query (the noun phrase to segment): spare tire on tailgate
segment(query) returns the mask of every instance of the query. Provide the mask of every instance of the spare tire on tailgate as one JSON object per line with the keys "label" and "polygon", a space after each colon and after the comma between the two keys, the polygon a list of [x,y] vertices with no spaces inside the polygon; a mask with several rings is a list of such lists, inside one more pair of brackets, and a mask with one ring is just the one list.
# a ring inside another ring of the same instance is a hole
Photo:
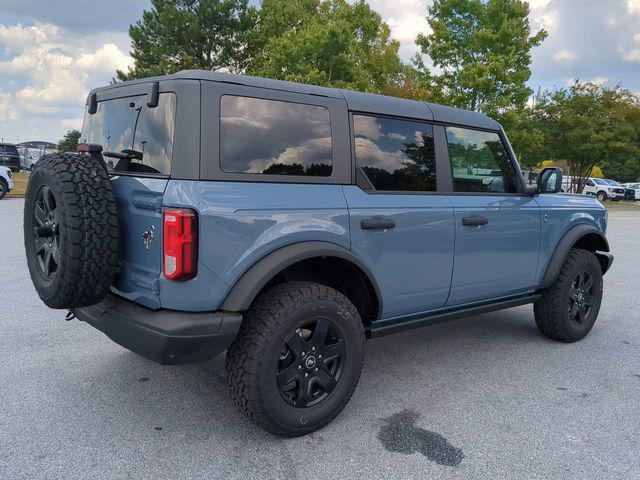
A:
{"label": "spare tire on tailgate", "polygon": [[118,268],[119,254],[119,227],[116,206],[108,173],[102,161],[87,154],[61,153],[46,156],[39,160],[30,175],[24,209],[24,241],[28,265],[32,281],[40,297],[48,307],[62,309],[93,305],[103,299],[108,292]]}

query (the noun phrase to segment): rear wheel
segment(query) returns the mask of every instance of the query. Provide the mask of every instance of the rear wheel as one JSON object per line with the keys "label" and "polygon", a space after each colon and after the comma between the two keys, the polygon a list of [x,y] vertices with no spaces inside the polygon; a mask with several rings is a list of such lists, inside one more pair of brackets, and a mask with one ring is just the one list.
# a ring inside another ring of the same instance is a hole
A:
{"label": "rear wheel", "polygon": [[553,339],[566,342],[572,342],[582,339],[590,332],[597,318],[601,304],[603,289],[603,278],[600,263],[592,252],[581,249],[573,249],[568,256],[554,285],[543,292],[542,299],[534,305],[535,320],[540,331],[546,336]]}
{"label": "rear wheel", "polygon": [[326,286],[308,282],[292,282],[273,287],[259,296],[246,314],[237,338],[227,353],[228,386],[236,405],[257,424],[273,434],[292,437],[306,434],[321,428],[335,418],[348,402],[359,380],[364,354],[364,335],[362,323],[355,307],[344,295]]}

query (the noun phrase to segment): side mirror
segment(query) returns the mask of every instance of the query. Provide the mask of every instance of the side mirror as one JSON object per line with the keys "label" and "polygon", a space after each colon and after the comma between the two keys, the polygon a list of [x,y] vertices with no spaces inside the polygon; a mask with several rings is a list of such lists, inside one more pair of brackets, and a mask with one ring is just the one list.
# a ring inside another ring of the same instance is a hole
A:
{"label": "side mirror", "polygon": [[559,193],[562,189],[562,184],[563,174],[562,169],[555,167],[548,167],[550,168],[545,168],[540,171],[538,177],[538,186],[537,190],[539,194],[552,193]]}

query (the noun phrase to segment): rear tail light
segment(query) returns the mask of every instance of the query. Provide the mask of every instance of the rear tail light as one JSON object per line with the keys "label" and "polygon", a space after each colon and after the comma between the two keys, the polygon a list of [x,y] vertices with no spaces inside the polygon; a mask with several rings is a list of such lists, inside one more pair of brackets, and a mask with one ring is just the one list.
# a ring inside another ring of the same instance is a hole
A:
{"label": "rear tail light", "polygon": [[168,209],[163,212],[163,272],[165,277],[170,280],[179,281],[190,279],[196,275],[197,257],[197,216],[195,211],[188,209]]}

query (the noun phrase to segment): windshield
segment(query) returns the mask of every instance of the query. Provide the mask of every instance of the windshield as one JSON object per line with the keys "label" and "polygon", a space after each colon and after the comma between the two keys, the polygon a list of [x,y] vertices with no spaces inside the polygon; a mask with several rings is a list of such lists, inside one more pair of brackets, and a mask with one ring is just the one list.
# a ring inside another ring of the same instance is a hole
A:
{"label": "windshield", "polygon": [[595,184],[602,185],[607,185],[607,182],[601,179],[591,179],[593,180]]}
{"label": "windshield", "polygon": [[170,175],[173,147],[175,107],[176,102],[174,93],[161,93],[159,97],[158,106],[154,108],[146,107],[147,96],[143,95],[116,99],[99,102],[96,113],[92,115],[86,112],[80,142],[101,145],[106,163],[114,172],[125,172],[143,174]]}
{"label": "windshield", "polygon": [[619,186],[620,184],[614,180],[608,179],[603,180],[608,184],[610,185]]}

